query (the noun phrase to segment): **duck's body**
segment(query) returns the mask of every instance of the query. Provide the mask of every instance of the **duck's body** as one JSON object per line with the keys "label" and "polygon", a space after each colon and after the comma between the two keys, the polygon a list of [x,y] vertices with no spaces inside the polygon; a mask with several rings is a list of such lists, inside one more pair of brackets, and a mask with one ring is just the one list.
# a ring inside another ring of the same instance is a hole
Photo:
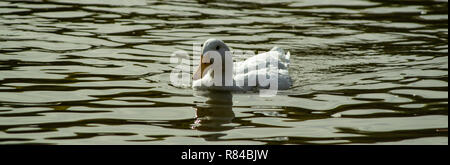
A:
{"label": "duck's body", "polygon": [[214,71],[211,66],[211,64],[202,62],[209,51],[215,51],[223,57],[224,61],[227,54],[223,52],[229,51],[229,49],[222,41],[215,39],[209,39],[203,44],[200,64],[199,68],[193,77],[193,88],[197,90],[214,90],[237,91],[246,91],[264,89],[270,88],[270,84],[262,80],[266,79],[275,78],[276,84],[278,90],[286,90],[292,85],[288,70],[290,61],[290,52],[285,53],[283,49],[276,47],[272,48],[269,52],[267,52],[252,56],[244,61],[233,63],[232,67],[225,67],[225,63],[221,66],[225,71],[222,73],[231,72],[232,76],[225,77],[225,73],[222,79],[232,81],[232,85],[222,85],[226,83],[218,85],[211,85],[214,81]]}

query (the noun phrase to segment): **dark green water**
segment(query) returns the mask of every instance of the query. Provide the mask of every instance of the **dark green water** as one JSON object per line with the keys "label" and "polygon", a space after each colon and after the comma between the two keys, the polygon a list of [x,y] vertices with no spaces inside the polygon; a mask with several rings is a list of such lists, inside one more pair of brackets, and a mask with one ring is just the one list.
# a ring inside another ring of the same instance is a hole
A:
{"label": "dark green water", "polygon": [[[448,145],[448,0],[335,0],[231,1],[154,1],[136,0],[128,1],[78,0],[32,0],[28,1],[0,1],[0,144],[444,144]],[[279,91],[277,96],[268,98],[259,97],[258,93],[226,93],[194,92],[191,88],[175,86],[170,81],[170,72],[177,66],[169,61],[173,51],[182,50],[192,53],[192,43],[200,43],[209,38],[223,39],[233,50],[266,51],[277,45],[291,52],[291,65],[289,71],[294,81],[293,87],[286,91]]]}

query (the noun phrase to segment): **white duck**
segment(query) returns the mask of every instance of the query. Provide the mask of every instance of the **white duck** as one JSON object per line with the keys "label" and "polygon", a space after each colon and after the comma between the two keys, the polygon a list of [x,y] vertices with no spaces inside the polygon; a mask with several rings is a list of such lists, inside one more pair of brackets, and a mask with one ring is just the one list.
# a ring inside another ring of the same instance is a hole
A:
{"label": "white duck", "polygon": [[[237,91],[246,91],[270,88],[270,83],[257,81],[261,79],[277,78],[277,90],[287,90],[292,84],[288,71],[290,60],[290,54],[288,51],[285,55],[283,48],[275,47],[268,52],[267,52],[252,56],[244,61],[232,63],[231,53],[230,55],[225,52],[230,52],[230,48],[222,41],[217,39],[209,39],[202,45],[200,61],[200,64],[194,74],[192,87],[197,90],[214,90]],[[213,65],[221,65],[222,75],[222,83],[218,85],[214,84],[215,79],[213,66],[217,67]],[[213,54],[220,55],[222,64],[215,64],[212,56]],[[232,65],[227,65],[224,61],[231,61]],[[232,84],[224,85],[226,81],[230,81],[231,80]],[[267,66],[265,67],[257,67],[259,66]]]}

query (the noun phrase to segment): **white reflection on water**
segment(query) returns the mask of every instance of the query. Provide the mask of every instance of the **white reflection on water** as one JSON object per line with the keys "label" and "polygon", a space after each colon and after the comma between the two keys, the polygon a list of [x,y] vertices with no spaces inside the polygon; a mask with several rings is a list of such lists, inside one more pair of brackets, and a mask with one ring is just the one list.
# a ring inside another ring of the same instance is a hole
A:
{"label": "white reflection on water", "polygon": [[233,96],[231,92],[225,91],[196,91],[193,96],[199,97],[203,100],[197,103],[195,107],[196,113],[196,120],[192,128],[194,129],[212,131],[222,131],[227,130],[235,128],[231,126],[226,126],[226,124],[231,123],[235,116],[235,115],[232,109],[233,103]]}

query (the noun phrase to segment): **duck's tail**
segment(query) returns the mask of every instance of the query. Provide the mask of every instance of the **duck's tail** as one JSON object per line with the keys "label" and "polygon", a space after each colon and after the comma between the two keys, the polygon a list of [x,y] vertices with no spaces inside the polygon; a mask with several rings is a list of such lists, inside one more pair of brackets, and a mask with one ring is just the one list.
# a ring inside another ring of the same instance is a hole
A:
{"label": "duck's tail", "polygon": [[289,50],[286,54],[285,51],[283,49],[277,46],[273,47],[270,51],[273,51],[278,52],[278,57],[280,61],[287,65],[287,67],[289,67],[290,61],[290,54]]}

